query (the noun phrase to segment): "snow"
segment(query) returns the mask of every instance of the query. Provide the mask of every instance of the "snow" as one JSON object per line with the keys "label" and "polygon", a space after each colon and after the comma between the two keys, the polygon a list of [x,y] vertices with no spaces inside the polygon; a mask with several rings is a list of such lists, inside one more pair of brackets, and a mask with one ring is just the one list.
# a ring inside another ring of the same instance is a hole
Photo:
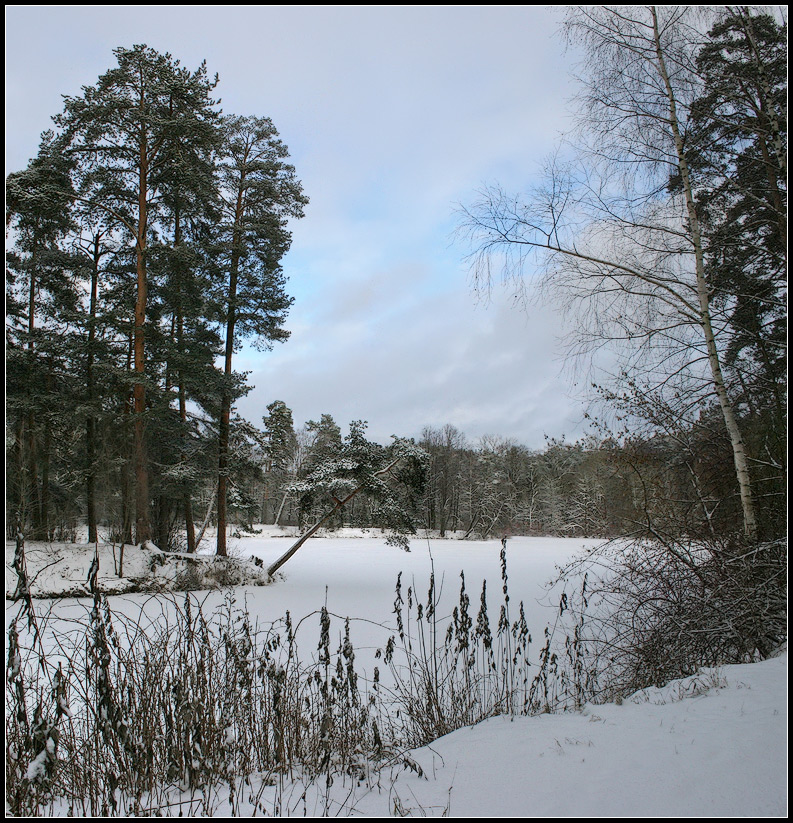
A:
{"label": "snow", "polygon": [[680,700],[676,684],[666,688],[664,703],[631,702],[586,707],[581,713],[491,719],[472,728],[461,729],[414,753],[415,760],[435,779],[425,781],[402,775],[394,786],[407,807],[448,807],[451,816],[650,816],[667,817],[728,816],[786,816],[787,751],[786,746],[786,689],[787,655],[764,662],[709,671],[700,679],[718,684]]}
{"label": "snow", "polygon": [[29,765],[26,774],[26,778],[30,781],[40,780],[44,775],[46,771],[46,763],[51,754],[50,748],[48,744]]}
{"label": "snow", "polygon": [[[30,591],[34,597],[73,597],[87,596],[90,592],[88,577],[94,557],[98,555],[99,565],[97,580],[102,591],[109,594],[119,594],[129,592],[157,592],[182,590],[187,580],[191,587],[209,587],[216,583],[218,577],[232,579],[236,584],[264,585],[268,580],[264,570],[239,558],[230,558],[218,568],[215,559],[202,555],[192,555],[163,552],[150,541],[141,547],[123,546],[103,542],[96,545],[84,543],[29,543],[24,547]],[[14,542],[6,542],[6,596],[12,596],[16,586],[16,575],[11,571],[15,547]]]}
{"label": "snow", "polygon": [[[538,816],[787,816],[787,651],[763,662],[703,671],[693,677],[638,693],[620,704],[588,705],[580,712],[496,719],[456,731],[408,755],[424,774],[398,764],[380,776],[380,788],[340,782],[331,788],[294,786],[280,815],[392,816],[397,815],[475,817]],[[358,664],[371,671],[375,651],[395,629],[394,586],[400,571],[404,590],[410,587],[424,600],[431,571],[442,589],[439,613],[447,616],[458,599],[461,570],[472,604],[477,603],[483,580],[487,580],[488,600],[494,608],[501,598],[500,541],[412,539],[410,554],[385,544],[384,535],[346,530],[339,536],[310,539],[289,562],[271,585],[237,586],[233,595],[259,625],[280,619],[288,609],[295,624],[324,605],[337,618],[352,617],[351,636]],[[510,537],[507,550],[511,608],[523,600],[536,654],[546,625],[555,621],[557,599],[545,589],[557,567],[596,542],[577,539]],[[40,592],[73,594],[78,581],[85,582],[95,547],[63,545],[27,547],[28,573]],[[265,567],[289,548],[288,534],[269,527],[258,535],[231,541],[231,554],[252,569],[251,557],[263,558]],[[103,548],[99,583],[128,593],[109,597],[111,608],[131,614],[164,608],[155,598],[118,583],[111,554]],[[126,547],[125,572],[141,586],[157,550]],[[88,601],[70,597],[46,603],[50,622],[88,612]],[[14,591],[13,544],[7,544],[7,593]],[[205,610],[222,604],[227,592],[201,594]],[[305,621],[307,638],[316,643],[316,615]],[[7,601],[7,625],[19,607]],[[222,800],[212,813],[225,817]],[[43,760],[29,765],[34,772],[44,767]],[[264,802],[274,788],[261,788]],[[341,637],[339,619],[332,630]]]}

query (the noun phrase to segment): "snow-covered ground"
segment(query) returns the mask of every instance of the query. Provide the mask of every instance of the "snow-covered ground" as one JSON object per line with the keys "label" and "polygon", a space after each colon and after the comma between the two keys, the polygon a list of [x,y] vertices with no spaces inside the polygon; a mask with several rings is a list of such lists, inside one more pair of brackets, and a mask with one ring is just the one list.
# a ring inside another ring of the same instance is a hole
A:
{"label": "snow-covered ground", "polygon": [[[620,705],[587,706],[582,713],[491,719],[471,728],[461,729],[414,753],[430,781],[403,774],[393,787],[405,808],[448,809],[452,816],[513,816],[630,817],[787,816],[786,686],[787,655],[760,663],[705,671],[694,678],[674,682],[650,695],[640,694]],[[375,815],[380,797],[360,806]]]}
{"label": "snow-covered ground", "polygon": [[[411,754],[425,776],[401,768],[382,777],[380,791],[365,786],[337,785],[329,792],[280,789],[282,816],[332,814],[374,816],[398,815],[475,817],[521,816],[787,816],[787,653],[777,658],[744,666],[727,666],[635,696],[619,705],[586,706],[583,712],[510,719],[500,717],[450,734]],[[439,614],[448,615],[459,596],[461,570],[472,603],[477,603],[483,580],[487,580],[488,601],[498,605],[502,587],[499,541],[413,540],[410,554],[386,545],[381,536],[347,532],[339,536],[313,539],[300,549],[270,586],[237,586],[233,595],[259,625],[280,619],[288,609],[296,622],[325,605],[333,615],[353,618],[351,630],[357,658],[366,669],[368,659],[394,629],[394,586],[401,571],[404,592],[411,586],[420,599],[425,598],[431,571],[443,589]],[[554,623],[558,596],[545,590],[556,569],[593,540],[513,537],[508,542],[508,570],[511,605],[523,601],[536,653],[545,625]],[[65,545],[49,549],[33,545],[28,547],[29,573],[45,591],[66,580],[62,591],[72,593],[75,580],[85,580],[93,551]],[[290,546],[289,539],[270,528],[260,535],[232,541],[231,555],[262,558],[265,568]],[[110,596],[111,609],[128,613],[162,609],[162,604],[142,592]],[[53,623],[59,617],[73,618],[87,611],[86,599],[69,598],[37,602]],[[127,575],[151,566],[138,549],[126,548]],[[13,544],[7,544],[7,591],[13,591]],[[221,605],[228,592],[206,594],[205,610]],[[6,618],[8,623],[19,607],[7,600]],[[315,617],[310,617],[311,638],[316,645]],[[119,578],[112,566],[106,579]],[[221,802],[214,814],[225,814]]]}

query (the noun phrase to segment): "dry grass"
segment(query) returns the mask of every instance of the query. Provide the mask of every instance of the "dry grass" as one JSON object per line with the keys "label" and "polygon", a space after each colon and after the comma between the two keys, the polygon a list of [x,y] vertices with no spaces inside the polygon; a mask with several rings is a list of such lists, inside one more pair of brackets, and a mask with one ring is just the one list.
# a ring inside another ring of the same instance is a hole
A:
{"label": "dry grass", "polygon": [[[7,804],[13,815],[63,814],[157,816],[211,814],[221,806],[229,815],[276,814],[301,802],[300,787],[314,786],[325,799],[319,814],[343,813],[331,790],[336,780],[377,788],[396,767],[420,771],[406,750],[493,715],[538,712],[549,705],[537,678],[529,679],[529,635],[521,604],[511,621],[505,552],[502,556],[503,597],[497,624],[491,629],[485,587],[474,616],[462,577],[458,604],[446,621],[437,616],[439,594],[432,576],[424,603],[398,582],[395,603],[398,631],[377,655],[388,669],[367,683],[358,674],[348,619],[337,643],[331,642],[331,616],[324,608],[294,624],[290,615],[267,627],[254,626],[229,592],[223,609],[209,615],[196,594],[159,596],[163,608],[155,619],[131,618],[112,612],[96,581],[96,569],[88,579],[94,600],[84,620],[51,628],[37,624],[34,603],[24,592],[24,549],[19,544],[20,613],[10,626],[7,677]],[[315,653],[300,657],[298,639],[319,624]]]}

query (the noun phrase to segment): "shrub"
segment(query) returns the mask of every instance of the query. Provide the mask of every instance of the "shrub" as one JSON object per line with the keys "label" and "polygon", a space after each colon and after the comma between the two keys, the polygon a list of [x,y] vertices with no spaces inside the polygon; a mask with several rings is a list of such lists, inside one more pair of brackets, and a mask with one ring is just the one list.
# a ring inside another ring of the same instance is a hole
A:
{"label": "shrub", "polygon": [[568,645],[572,631],[576,657],[568,655],[566,676],[576,680],[590,700],[608,700],[695,673],[700,668],[767,658],[787,638],[786,539],[751,546],[737,539],[699,541],[660,539],[629,542],[611,541],[574,562],[562,572],[559,582],[574,590],[563,595],[567,615]]}
{"label": "shrub", "polygon": [[[502,551],[502,601],[498,623],[491,628],[485,585],[475,615],[462,576],[458,603],[447,620],[438,617],[439,592],[432,574],[425,604],[398,581],[395,608],[398,630],[377,655],[389,668],[384,680],[377,669],[368,685],[357,671],[349,619],[344,620],[337,645],[331,641],[332,615],[324,608],[294,624],[290,615],[266,627],[253,626],[230,592],[222,609],[210,614],[196,594],[158,596],[160,610],[155,618],[132,618],[113,612],[97,585],[97,563],[88,578],[93,600],[85,619],[41,633],[21,576],[23,607],[10,627],[7,675],[6,778],[8,807],[14,815],[71,814],[98,816],[127,815],[213,814],[223,798],[233,814],[279,814],[288,798],[294,807],[294,786],[321,787],[323,815],[343,811],[331,803],[331,787],[336,778],[375,788],[384,769],[420,769],[404,750],[499,713],[523,714],[543,708],[531,695],[539,691],[529,680],[529,634],[521,604],[512,620],[507,581],[506,552]],[[309,660],[299,653],[298,639],[318,617],[319,641]],[[24,576],[24,552],[19,548],[19,572]]]}

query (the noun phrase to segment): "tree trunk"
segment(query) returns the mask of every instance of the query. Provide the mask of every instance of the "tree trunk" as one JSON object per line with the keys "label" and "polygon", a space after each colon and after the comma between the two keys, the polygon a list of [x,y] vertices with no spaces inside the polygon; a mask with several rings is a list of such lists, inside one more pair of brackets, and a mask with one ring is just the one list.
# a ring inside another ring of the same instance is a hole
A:
{"label": "tree trunk", "polygon": [[464,540],[468,538],[472,532],[479,518],[480,512],[478,509],[473,515],[470,521],[469,526],[464,535],[462,539]]}
{"label": "tree trunk", "polygon": [[715,391],[731,443],[743,514],[745,536],[751,540],[757,540],[757,528],[747,455],[735,413],[726,389],[711,320],[709,287],[705,277],[704,254],[699,222],[677,114],[676,98],[669,79],[659,33],[656,9],[652,6],[653,29],[659,71],[663,80],[669,104],[669,120],[675,144],[679,169],[685,198],[691,238],[695,253],[696,281],[700,313],[700,323],[705,339],[708,361]]}
{"label": "tree trunk", "polygon": [[94,468],[96,459],[95,450],[95,419],[90,413],[86,420],[86,456],[87,468],[85,481],[86,487],[86,516],[88,531],[88,543],[97,543],[98,535],[96,512],[95,475]]}
{"label": "tree trunk", "polygon": [[157,498],[156,503],[156,543],[158,547],[165,551],[170,551],[172,548],[170,541],[170,507],[168,498],[164,494],[160,494]]}
{"label": "tree trunk", "polygon": [[[38,524],[37,531],[41,540],[49,540],[51,536],[49,517],[49,504],[50,492],[49,483],[51,436],[51,426],[49,417],[45,415],[42,449],[40,454],[41,468],[41,489],[39,499],[39,506],[37,518]],[[48,393],[52,391],[52,372],[48,369],[47,384]]]}
{"label": "tree trunk", "polygon": [[145,439],[145,330],[147,298],[146,246],[147,222],[147,178],[148,166],[146,130],[141,126],[139,146],[138,213],[138,221],[136,243],[136,259],[137,291],[135,309],[134,348],[134,373],[135,380],[133,389],[135,418],[134,425],[135,455],[135,537],[136,543],[142,543],[150,538],[149,510],[149,484],[147,454]]}
{"label": "tree trunk", "polygon": [[232,235],[230,274],[227,309],[227,319],[224,370],[225,381],[222,398],[219,425],[218,490],[217,499],[217,556],[227,556],[226,536],[227,518],[228,456],[230,429],[232,361],[236,315],[236,296],[242,237],[241,225],[244,212],[244,184],[245,178],[243,174],[238,191],[235,210],[235,220]]}
{"label": "tree trunk", "polygon": [[[31,527],[34,538],[38,538],[38,520],[40,489],[39,491],[38,475],[37,447],[33,411],[29,410],[26,416],[25,432],[27,439],[27,484],[28,498],[25,503],[25,508],[29,509],[31,520]],[[35,349],[33,338],[35,327],[36,283],[36,254],[34,249],[31,260],[30,272],[28,318],[28,349],[32,360]]]}
{"label": "tree trunk", "polygon": [[274,525],[280,525],[280,519],[282,515],[289,493],[289,489],[287,489],[284,494],[281,501],[277,514],[274,521]]}
{"label": "tree trunk", "polygon": [[21,416],[15,429],[15,455],[18,481],[16,488],[16,498],[14,502],[13,514],[14,524],[9,517],[6,523],[7,537],[12,537],[14,528],[18,531],[25,528],[26,511],[28,494],[25,459],[25,417]]}
{"label": "tree trunk", "polygon": [[[227,543],[226,539],[227,519],[228,455],[230,432],[230,420],[231,398],[229,389],[224,386],[221,408],[219,427],[219,440],[217,510],[217,534],[216,553],[220,556],[227,556]],[[231,347],[227,340],[225,376],[231,376]],[[230,317],[227,327],[233,329],[233,321]]]}
{"label": "tree trunk", "polygon": [[212,493],[210,496],[209,505],[206,512],[205,517],[196,540],[195,551],[199,548],[204,536],[205,531],[211,518],[214,503],[216,499],[216,489],[213,489]]}
{"label": "tree trunk", "polygon": [[98,537],[95,491],[96,463],[96,420],[92,410],[95,399],[94,374],[93,370],[96,329],[96,320],[98,289],[98,278],[100,257],[99,246],[101,235],[97,233],[94,238],[89,311],[89,321],[86,366],[86,388],[89,410],[86,420],[86,514],[89,543],[97,543]]}
{"label": "tree trunk", "polygon": [[334,515],[356,494],[361,490],[357,489],[343,501],[337,501],[333,507],[328,511],[290,547],[290,549],[268,568],[267,573],[271,576],[287,562],[311,536],[317,532],[322,525]]}
{"label": "tree trunk", "polygon": [[[183,371],[184,349],[184,313],[182,305],[181,284],[177,306],[177,349],[179,353],[178,386],[178,393],[179,411],[182,428],[182,438],[186,438],[187,426],[186,395],[185,380]],[[196,547],[195,527],[193,520],[190,484],[185,482],[183,489],[183,501],[182,505],[184,518],[188,553],[195,553]],[[175,215],[174,249],[178,248],[181,242],[180,214],[177,206]],[[186,454],[184,450],[180,456],[182,463],[186,462]]]}
{"label": "tree trunk", "polygon": [[[126,392],[122,400],[122,453],[123,460],[121,468],[121,519],[122,543],[132,544],[132,516],[133,506],[131,496],[131,463],[128,438],[128,434],[130,430],[129,419],[132,415],[134,400],[131,392]],[[130,334],[126,367],[127,373],[131,372],[134,348],[134,329],[130,329]]]}
{"label": "tree trunk", "polygon": [[[330,509],[304,534],[277,560],[268,568],[267,573],[271,576],[283,566],[312,535],[316,533],[323,524],[330,519],[361,492],[365,486],[361,485],[348,494],[343,500],[334,498],[334,506]],[[379,477],[386,474],[398,464],[401,458],[397,457],[388,466],[374,473],[374,477]]]}
{"label": "tree trunk", "polygon": [[38,476],[38,468],[37,445],[34,427],[34,416],[31,410],[26,416],[25,434],[27,441],[27,499],[25,505],[30,514],[30,526],[34,539],[38,539],[38,517],[40,492]]}

